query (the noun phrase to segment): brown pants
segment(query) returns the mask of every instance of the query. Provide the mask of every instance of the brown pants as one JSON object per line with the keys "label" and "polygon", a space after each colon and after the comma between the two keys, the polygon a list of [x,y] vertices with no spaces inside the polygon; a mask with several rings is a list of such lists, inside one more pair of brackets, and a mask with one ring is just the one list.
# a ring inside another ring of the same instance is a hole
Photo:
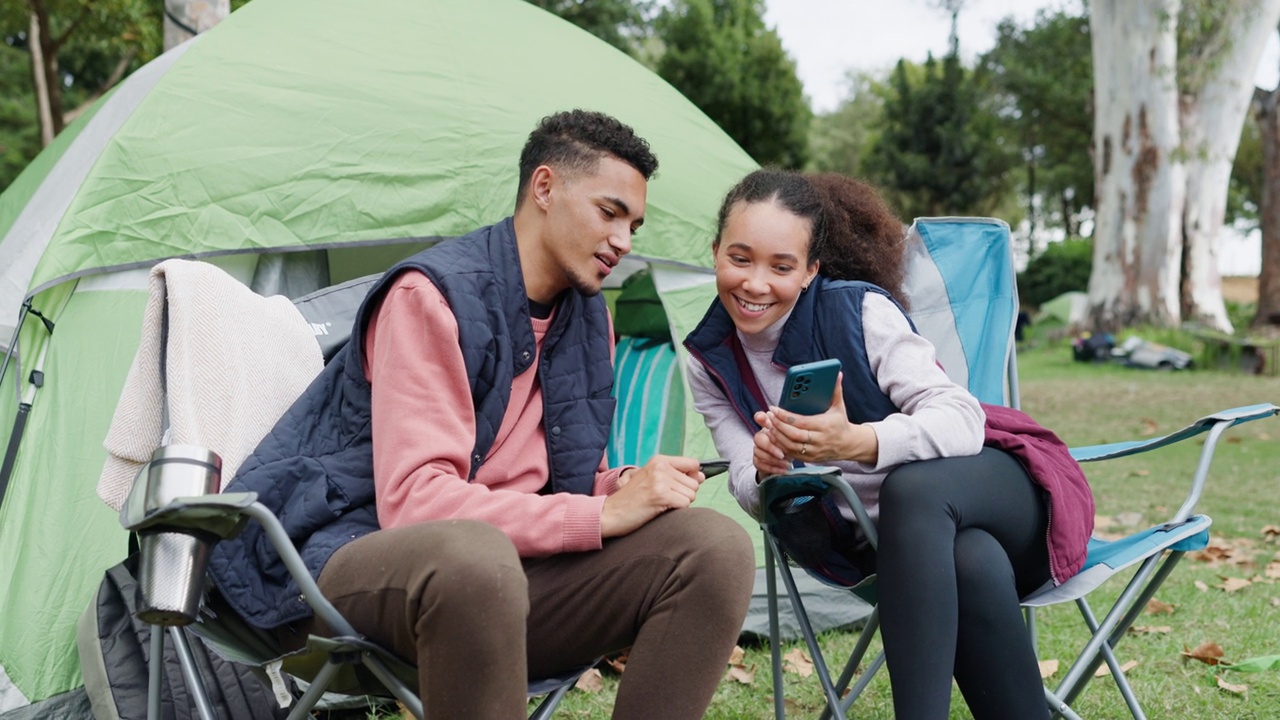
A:
{"label": "brown pants", "polygon": [[527,679],[550,676],[588,663],[602,655],[632,646],[615,704],[613,718],[701,718],[710,702],[739,633],[751,594],[755,564],[751,542],[738,523],[712,510],[694,508],[665,513],[628,536],[606,540],[602,550],[521,561],[507,536],[492,526],[476,521],[441,521],[376,532],[345,545],[327,563],[318,581],[323,593],[359,632],[418,666],[420,689],[427,718],[525,718]]}

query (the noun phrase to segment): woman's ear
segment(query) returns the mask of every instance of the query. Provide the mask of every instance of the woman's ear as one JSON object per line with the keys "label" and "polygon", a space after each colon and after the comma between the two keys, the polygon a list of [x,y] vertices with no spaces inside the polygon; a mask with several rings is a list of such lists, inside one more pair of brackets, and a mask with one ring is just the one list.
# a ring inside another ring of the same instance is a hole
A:
{"label": "woman's ear", "polygon": [[813,261],[806,270],[806,276],[802,286],[802,290],[807,290],[810,284],[819,271],[820,267],[820,261]]}

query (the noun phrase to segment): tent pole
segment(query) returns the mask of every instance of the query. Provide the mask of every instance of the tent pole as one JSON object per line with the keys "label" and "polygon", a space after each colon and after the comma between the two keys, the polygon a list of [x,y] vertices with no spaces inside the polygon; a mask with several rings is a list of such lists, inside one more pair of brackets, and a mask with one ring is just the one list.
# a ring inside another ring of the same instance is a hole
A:
{"label": "tent pole", "polygon": [[[0,508],[3,503],[16,461],[16,457],[34,401],[36,393],[44,385],[43,365],[50,345],[46,343],[42,348],[30,375],[28,388],[25,396],[21,398],[3,461],[0,465]],[[45,320],[46,326],[50,325],[49,321]]]}
{"label": "tent pole", "polygon": [[[0,384],[2,384],[12,358],[17,355],[18,349],[18,339],[29,310],[31,307],[29,299],[22,304],[18,320],[8,347],[6,351],[3,363],[0,367]],[[15,393],[20,397],[17,388],[17,384],[15,381]]]}

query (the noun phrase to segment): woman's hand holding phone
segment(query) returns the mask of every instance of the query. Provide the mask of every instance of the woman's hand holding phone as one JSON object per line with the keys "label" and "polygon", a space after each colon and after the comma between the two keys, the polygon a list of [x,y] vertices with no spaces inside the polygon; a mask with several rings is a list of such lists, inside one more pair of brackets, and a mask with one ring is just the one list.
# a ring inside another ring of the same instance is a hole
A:
{"label": "woman's hand holding phone", "polygon": [[841,388],[843,378],[842,373],[837,375],[827,409],[817,414],[805,415],[776,406],[754,416],[763,429],[756,434],[754,458],[757,470],[763,476],[783,473],[791,468],[791,459],[811,464],[835,461],[857,461],[874,463],[878,457],[878,441],[873,428],[849,422]]}

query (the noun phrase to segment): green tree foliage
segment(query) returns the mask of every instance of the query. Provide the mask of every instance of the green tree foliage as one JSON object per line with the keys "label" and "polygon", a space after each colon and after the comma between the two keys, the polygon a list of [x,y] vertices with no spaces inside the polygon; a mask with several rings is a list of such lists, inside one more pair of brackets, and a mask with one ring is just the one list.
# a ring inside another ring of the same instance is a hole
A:
{"label": "green tree foliage", "polygon": [[1092,263],[1093,245],[1090,239],[1070,238],[1061,242],[1050,243],[1044,251],[1030,261],[1024,271],[1017,276],[1017,284],[1020,301],[1026,305],[1038,306],[1064,292],[1073,291],[1087,291]]}
{"label": "green tree foliage", "polygon": [[1016,148],[1001,135],[999,119],[986,105],[984,94],[973,74],[961,66],[956,47],[940,62],[930,55],[919,74],[910,72],[906,61],[900,60],[889,79],[889,92],[885,99],[883,128],[864,164],[867,176],[878,184],[904,217],[964,214],[989,215],[1006,205],[1013,190],[1009,170],[1015,159]]}
{"label": "green tree foliage", "polygon": [[635,57],[639,56],[651,32],[651,16],[654,3],[650,0],[526,0],[532,4],[548,11],[574,24],[611,45]]}
{"label": "green tree foliage", "polygon": [[851,72],[846,77],[848,91],[845,98],[834,111],[814,116],[810,129],[808,170],[825,172],[836,172],[852,176],[860,176],[863,160],[878,134],[879,126],[883,122],[884,84],[869,74]]}
{"label": "green tree foliage", "polygon": [[[61,111],[61,121],[54,126],[62,128],[119,81],[158,55],[163,49],[163,6],[162,0],[6,0],[0,6],[0,86],[5,90],[0,95],[0,191],[6,188],[40,150],[38,115],[28,41],[32,13],[47,19],[57,63],[57,103]],[[233,11],[250,0],[230,0]]]}
{"label": "green tree foliage", "polygon": [[776,32],[764,25],[762,0],[675,0],[659,14],[656,27],[666,50],[656,64],[659,73],[714,120],[759,163],[794,168],[804,167],[807,157],[808,132],[811,116],[793,60],[787,55]]}
{"label": "green tree foliage", "polygon": [[1018,144],[1024,170],[1021,174],[1021,190],[1028,203],[1042,197],[1041,207],[1049,209],[1048,217],[1031,216],[1033,223],[1064,227],[1070,235],[1077,232],[1079,212],[1094,203],[1094,170],[1091,157],[1093,122],[1091,115],[1092,91],[1091,39],[1088,16],[1040,10],[1030,27],[1021,27],[1009,18],[998,24],[995,46],[979,59],[977,71],[983,84],[990,89],[1003,130]]}
{"label": "green tree foliage", "polygon": [[0,45],[0,88],[5,89],[0,94],[0,192],[9,185],[40,150],[39,132],[36,117],[36,107],[31,88],[32,77],[29,59],[24,47],[16,47],[6,42]]}

